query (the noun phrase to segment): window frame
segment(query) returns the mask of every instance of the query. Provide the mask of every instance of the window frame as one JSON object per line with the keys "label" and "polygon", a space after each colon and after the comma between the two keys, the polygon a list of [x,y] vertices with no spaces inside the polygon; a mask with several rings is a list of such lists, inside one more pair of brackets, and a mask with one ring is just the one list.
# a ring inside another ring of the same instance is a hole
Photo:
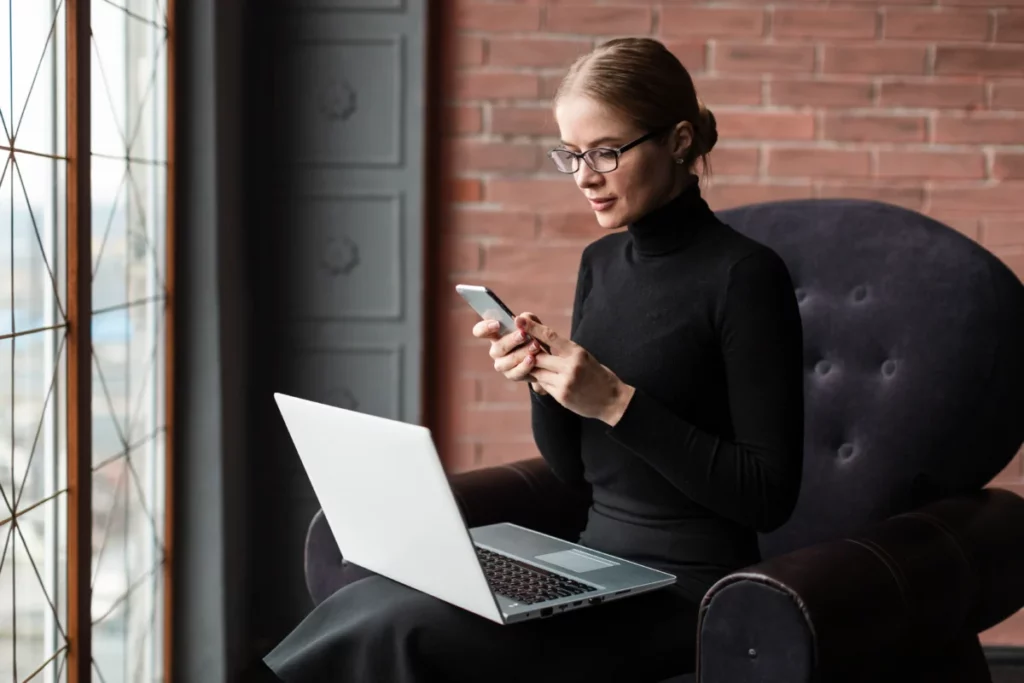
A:
{"label": "window frame", "polygon": [[[92,270],[91,95],[91,34],[92,0],[65,0],[66,153],[67,221],[67,379],[67,585],[68,683],[88,683],[92,681],[91,565],[92,561],[92,344],[91,327],[92,307],[91,274]],[[165,683],[173,681],[173,619],[174,419],[175,197],[175,63],[176,59],[175,0],[163,0],[167,19],[166,65],[166,132],[165,301],[163,310],[165,418],[164,447],[164,530],[162,675]]]}

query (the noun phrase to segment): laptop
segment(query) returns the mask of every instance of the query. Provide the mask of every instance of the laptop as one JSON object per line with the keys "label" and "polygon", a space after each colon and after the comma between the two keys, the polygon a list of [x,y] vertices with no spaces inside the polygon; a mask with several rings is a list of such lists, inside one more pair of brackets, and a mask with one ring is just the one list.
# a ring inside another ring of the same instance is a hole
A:
{"label": "laptop", "polygon": [[673,575],[509,523],[499,523],[468,529],[452,492],[428,428],[336,407],[277,393],[275,400],[343,557],[350,562],[502,625],[546,617],[636,595],[675,583]]}

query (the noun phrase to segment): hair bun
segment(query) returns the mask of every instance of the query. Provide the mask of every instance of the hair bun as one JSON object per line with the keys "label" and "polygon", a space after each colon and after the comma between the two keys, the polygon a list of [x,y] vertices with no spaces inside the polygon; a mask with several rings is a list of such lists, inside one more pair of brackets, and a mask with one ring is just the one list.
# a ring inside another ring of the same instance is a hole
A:
{"label": "hair bun", "polygon": [[710,153],[717,142],[718,137],[716,120],[712,111],[705,106],[703,102],[699,102],[700,120],[698,128],[695,132],[699,145],[701,154],[706,154]]}

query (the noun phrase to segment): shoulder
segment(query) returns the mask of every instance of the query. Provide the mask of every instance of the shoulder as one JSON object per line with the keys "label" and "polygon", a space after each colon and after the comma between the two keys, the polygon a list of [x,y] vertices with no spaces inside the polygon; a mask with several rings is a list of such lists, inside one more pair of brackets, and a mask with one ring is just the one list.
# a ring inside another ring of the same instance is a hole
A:
{"label": "shoulder", "polygon": [[752,280],[763,282],[767,280],[777,281],[781,278],[788,282],[790,278],[788,267],[782,257],[773,249],[767,245],[737,231],[723,222],[716,241],[716,247],[720,255],[723,274],[727,284]]}

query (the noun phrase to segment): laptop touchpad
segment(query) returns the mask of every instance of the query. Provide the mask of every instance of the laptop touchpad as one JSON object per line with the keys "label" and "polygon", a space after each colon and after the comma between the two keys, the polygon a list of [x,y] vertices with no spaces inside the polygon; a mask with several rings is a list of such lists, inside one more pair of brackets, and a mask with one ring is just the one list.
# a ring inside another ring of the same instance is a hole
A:
{"label": "laptop touchpad", "polygon": [[618,563],[602,558],[597,557],[581,551],[573,549],[535,556],[535,559],[552,564],[576,573],[582,573],[617,566]]}

